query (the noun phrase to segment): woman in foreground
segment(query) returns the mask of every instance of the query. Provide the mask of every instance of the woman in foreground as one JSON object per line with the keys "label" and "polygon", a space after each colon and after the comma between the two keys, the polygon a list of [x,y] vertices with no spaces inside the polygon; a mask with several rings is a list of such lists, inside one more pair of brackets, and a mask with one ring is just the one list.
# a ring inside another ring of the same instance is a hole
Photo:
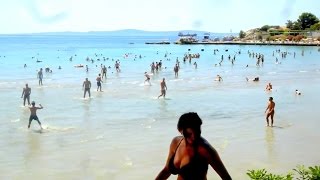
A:
{"label": "woman in foreground", "polygon": [[202,121],[197,113],[191,112],[182,115],[179,119],[177,126],[178,130],[183,136],[178,136],[173,139],[170,145],[169,153],[165,167],[161,171],[156,178],[156,180],[160,180],[167,179],[171,174],[178,175],[178,180],[206,180],[206,177],[209,164],[218,174],[223,180],[231,180],[231,177],[226,169],[217,152],[209,143],[208,141],[201,137],[201,127]]}

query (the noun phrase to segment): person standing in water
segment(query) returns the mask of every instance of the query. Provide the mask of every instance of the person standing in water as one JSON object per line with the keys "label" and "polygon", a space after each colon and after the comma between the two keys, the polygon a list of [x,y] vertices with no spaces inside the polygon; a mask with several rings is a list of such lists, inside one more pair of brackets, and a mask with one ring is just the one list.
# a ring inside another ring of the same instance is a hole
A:
{"label": "person standing in water", "polygon": [[105,78],[106,79],[107,78],[106,73],[107,75],[107,69],[105,65],[102,67],[102,79]]}
{"label": "person standing in water", "polygon": [[85,98],[87,91],[89,95],[89,99],[91,95],[90,93],[91,83],[88,79],[87,77],[83,83],[84,93],[83,99],[84,98]]}
{"label": "person standing in water", "polygon": [[267,126],[269,126],[269,117],[271,117],[271,127],[273,127],[274,119],[273,119],[275,111],[274,110],[275,106],[275,102],[273,101],[273,97],[269,97],[269,101],[267,107],[265,111],[266,115],[266,118]]}
{"label": "person standing in water", "polygon": [[177,78],[178,77],[179,67],[177,63],[174,68],[175,77]]}
{"label": "person standing in water", "polygon": [[120,61],[116,61],[115,66],[117,72],[118,72],[122,71],[120,69]]}
{"label": "person standing in water", "polygon": [[96,79],[97,83],[97,92],[100,88],[100,93],[102,91],[101,88],[102,88],[101,83],[102,82],[103,82],[101,79],[101,75],[100,73]]}
{"label": "person standing in water", "polygon": [[40,72],[39,70],[37,76],[39,80],[39,85],[44,85],[42,83],[43,75],[42,68],[40,68]]}
{"label": "person standing in water", "polygon": [[29,108],[31,113],[29,119],[28,129],[29,129],[31,124],[32,120],[36,120],[40,126],[41,128],[42,129],[43,129],[41,125],[41,122],[39,120],[39,118],[38,118],[36,113],[38,109],[43,109],[43,107],[40,103],[39,106],[41,107],[37,107],[36,108],[35,103],[33,100],[31,104],[33,105],[30,107]]}
{"label": "person standing in water", "polygon": [[165,98],[167,88],[165,80],[165,78],[163,78],[163,79],[160,83],[161,91],[161,93],[158,97],[158,98],[162,96]]}
{"label": "person standing in water", "polygon": [[25,106],[26,99],[28,101],[28,105],[30,105],[30,99],[31,89],[32,88],[28,87],[28,84],[24,85],[26,86],[25,89],[24,87],[22,92],[21,99],[23,96],[23,101],[24,99],[23,104]]}

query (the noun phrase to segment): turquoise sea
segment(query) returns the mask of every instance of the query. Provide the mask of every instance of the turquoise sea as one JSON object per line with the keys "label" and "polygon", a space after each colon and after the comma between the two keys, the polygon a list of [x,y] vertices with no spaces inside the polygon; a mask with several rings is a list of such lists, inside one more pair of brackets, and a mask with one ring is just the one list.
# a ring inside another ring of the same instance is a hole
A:
{"label": "turquoise sea", "polygon": [[[157,42],[169,37],[165,36],[105,36],[101,34],[66,34],[0,35],[0,115],[0,179],[88,179],[129,180],[154,179],[165,164],[171,139],[180,133],[175,129],[179,117],[183,112],[196,111],[203,120],[202,134],[217,150],[233,179],[248,179],[246,173],[248,169],[264,168],[276,173],[285,173],[300,164],[308,165],[320,165],[319,120],[320,112],[317,108],[320,101],[320,56],[319,47],[261,46],[227,45],[146,45],[145,42]],[[22,105],[21,93],[26,82],[32,88],[31,99],[43,105],[44,109],[37,111],[44,128],[42,132],[37,124],[34,120],[30,129],[26,129],[30,113],[28,108]],[[265,110],[269,96],[273,97],[276,104],[274,128],[265,127]],[[151,76],[151,86],[144,84],[144,71],[150,72],[150,63],[163,61],[163,69]],[[107,71],[107,80],[102,83],[102,92],[97,92],[95,79],[100,72],[100,64],[112,67]],[[92,83],[91,98],[83,98],[82,83],[87,76]],[[248,52],[263,53],[265,60],[263,66],[257,68],[255,59],[249,57]],[[166,78],[168,89],[166,99],[156,99],[160,92],[160,80]],[[37,70],[48,67],[52,69],[52,73],[44,73],[43,86],[38,85]],[[200,58],[184,63],[182,58],[185,53],[200,53]],[[173,70],[177,57],[180,62],[179,78],[175,78]],[[219,179],[213,169],[209,167],[207,179]],[[273,92],[263,91],[268,82],[273,83]],[[120,61],[121,73],[116,73],[114,66],[116,60]],[[261,77],[259,82],[247,82],[245,78]],[[73,67],[80,64],[89,66],[89,71]],[[213,81],[218,73],[223,77],[223,82]],[[234,65],[226,58],[237,54]],[[276,50],[289,53],[284,60]],[[214,66],[220,62],[221,55],[225,55],[221,66]],[[301,96],[294,95],[297,88],[302,92]],[[275,64],[277,57],[282,64]],[[86,61],[87,56],[95,62]],[[193,64],[196,61],[198,65],[196,70]],[[214,56],[214,49],[220,50]],[[169,179],[177,179],[172,175]],[[169,38],[172,42],[176,37]]]}

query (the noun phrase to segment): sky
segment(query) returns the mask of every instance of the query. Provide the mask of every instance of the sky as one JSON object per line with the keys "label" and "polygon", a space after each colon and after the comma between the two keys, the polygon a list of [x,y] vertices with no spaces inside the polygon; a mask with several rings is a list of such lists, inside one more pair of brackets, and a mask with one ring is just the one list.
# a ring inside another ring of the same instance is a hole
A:
{"label": "sky", "polygon": [[220,33],[227,33],[231,32],[236,33],[242,30],[247,30],[265,25],[284,25],[289,20],[296,21],[300,14],[304,12],[310,12],[320,18],[320,0],[0,0],[0,24],[1,22],[0,34],[38,33],[39,32],[63,32],[70,31],[77,32],[100,31],[109,31],[125,29],[136,29],[150,31],[168,31],[191,30],[197,30]]}

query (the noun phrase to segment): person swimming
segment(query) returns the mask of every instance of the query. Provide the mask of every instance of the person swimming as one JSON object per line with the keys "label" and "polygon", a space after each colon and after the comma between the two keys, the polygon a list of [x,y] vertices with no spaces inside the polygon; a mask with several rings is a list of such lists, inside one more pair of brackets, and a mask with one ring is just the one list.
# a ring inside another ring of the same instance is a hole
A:
{"label": "person swimming", "polygon": [[298,90],[296,89],[295,91],[296,95],[301,95],[302,93]]}
{"label": "person swimming", "polygon": [[255,81],[255,82],[259,81],[259,77],[256,77],[252,79],[249,79],[247,76],[246,79],[248,81]]}
{"label": "person swimming", "polygon": [[272,89],[272,84],[269,82],[266,86],[266,88],[264,88],[268,91],[271,91]]}
{"label": "person swimming", "polygon": [[81,64],[77,65],[74,65],[74,67],[79,68],[81,68],[85,66]]}

